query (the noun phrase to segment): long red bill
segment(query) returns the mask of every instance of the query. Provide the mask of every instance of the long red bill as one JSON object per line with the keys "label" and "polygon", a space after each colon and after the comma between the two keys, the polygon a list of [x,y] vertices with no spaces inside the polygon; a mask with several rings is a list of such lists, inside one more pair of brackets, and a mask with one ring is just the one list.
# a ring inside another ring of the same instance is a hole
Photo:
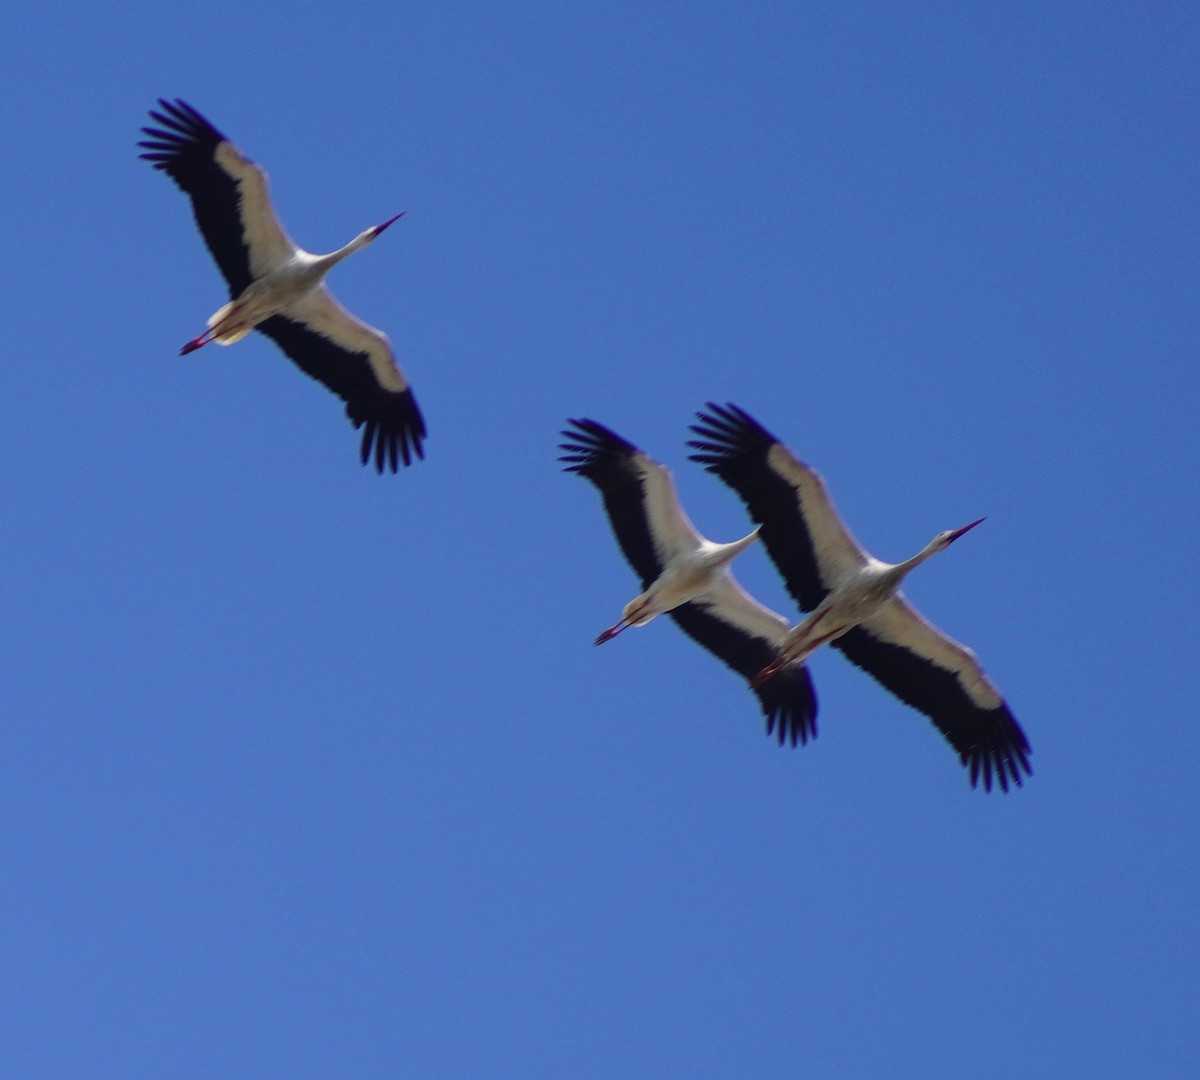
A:
{"label": "long red bill", "polygon": [[406,213],[406,211],[395,216],[382,224],[375,227],[374,232],[376,237]]}
{"label": "long red bill", "polygon": [[985,517],[976,520],[965,526],[953,532],[948,542],[952,542],[960,537],[987,519]]}

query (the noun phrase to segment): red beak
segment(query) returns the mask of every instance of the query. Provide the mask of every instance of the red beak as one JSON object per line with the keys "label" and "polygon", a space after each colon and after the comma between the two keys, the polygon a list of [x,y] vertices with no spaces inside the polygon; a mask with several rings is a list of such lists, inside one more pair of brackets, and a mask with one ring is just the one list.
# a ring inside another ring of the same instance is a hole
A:
{"label": "red beak", "polygon": [[986,516],[977,520],[953,532],[947,543],[953,542],[979,524],[986,520]]}
{"label": "red beak", "polygon": [[375,236],[377,236],[381,233],[407,212],[402,212],[380,225],[376,226],[374,230]]}

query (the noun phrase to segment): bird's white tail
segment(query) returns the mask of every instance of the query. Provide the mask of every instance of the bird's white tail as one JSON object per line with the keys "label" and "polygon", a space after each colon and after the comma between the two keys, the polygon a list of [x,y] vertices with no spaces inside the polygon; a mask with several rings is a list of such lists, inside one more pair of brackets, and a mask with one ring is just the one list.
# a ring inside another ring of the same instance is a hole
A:
{"label": "bird's white tail", "polygon": [[220,345],[227,346],[235,343],[245,337],[249,332],[251,328],[244,325],[239,325],[230,330],[215,336],[213,340]]}
{"label": "bird's white tail", "polygon": [[623,617],[622,621],[632,626],[644,626],[659,613],[649,604],[649,599],[646,593],[642,593],[624,606],[622,613]]}
{"label": "bird's white tail", "polygon": [[211,328],[215,327],[232,311],[235,306],[235,302],[231,301],[220,308],[207,320],[207,326]]}
{"label": "bird's white tail", "polygon": [[245,337],[252,327],[240,322],[233,322],[226,327],[221,324],[233,315],[237,306],[236,301],[231,301],[216,311],[208,320],[207,325],[213,332],[210,340],[225,346],[233,344]]}

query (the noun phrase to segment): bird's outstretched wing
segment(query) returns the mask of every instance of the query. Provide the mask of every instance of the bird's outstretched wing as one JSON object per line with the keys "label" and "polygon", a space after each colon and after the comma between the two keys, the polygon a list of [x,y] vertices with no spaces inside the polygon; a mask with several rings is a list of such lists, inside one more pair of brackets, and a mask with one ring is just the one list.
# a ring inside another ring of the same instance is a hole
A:
{"label": "bird's outstretched wing", "polygon": [[687,517],[678,500],[670,472],[635,446],[606,427],[590,419],[568,420],[572,428],[561,433],[569,441],[559,445],[566,453],[558,459],[566,463],[566,471],[574,472],[588,479],[600,490],[611,526],[624,554],[646,588],[661,574],[664,568],[676,555],[697,550],[704,540]]}
{"label": "bird's outstretched wing", "polygon": [[[787,620],[758,602],[743,590],[727,570],[712,586],[695,599],[672,610],[669,614],[688,635],[748,680],[773,659],[788,627]],[[816,736],[817,700],[807,665],[797,664],[784,669],[756,689],[766,721],[767,735],[775,734],[780,745],[803,743]]]}
{"label": "bird's outstretched wing", "polygon": [[752,519],[760,524],[762,540],[802,612],[814,610],[842,576],[865,565],[868,558],[839,516],[818,473],[799,460],[781,442],[738,406],[708,403],[708,411],[696,414],[700,422],[690,427],[699,438],[687,442],[696,452],[689,456],[732,487],[744,501]]}
{"label": "bird's outstretched wing", "polygon": [[231,299],[236,298],[257,277],[290,257],[298,249],[277,219],[270,200],[266,172],[244,156],[210,122],[186,102],[159,100],[161,110],[149,114],[162,128],[144,127],[143,132],[152,138],[137,143],[147,151],[139,155],[170,176],[190,198],[197,225],[230,290]]}
{"label": "bird's outstretched wing", "polygon": [[833,646],[904,702],[928,716],[969,769],[973,787],[981,781],[989,792],[994,782],[1007,792],[1011,783],[1020,787],[1024,775],[1031,775],[1029,742],[1003,698],[984,672],[974,652],[933,627],[898,594],[867,619],[832,642]]}
{"label": "bird's outstretched wing", "polygon": [[424,455],[422,441],[426,436],[425,422],[407,379],[395,362],[387,336],[345,311],[323,284],[277,314],[258,324],[257,329],[273,339],[304,372],[318,380],[346,402],[346,411],[355,428],[363,428],[361,456],[364,465],[373,459],[379,473],[387,466],[395,473],[401,460],[405,466]]}

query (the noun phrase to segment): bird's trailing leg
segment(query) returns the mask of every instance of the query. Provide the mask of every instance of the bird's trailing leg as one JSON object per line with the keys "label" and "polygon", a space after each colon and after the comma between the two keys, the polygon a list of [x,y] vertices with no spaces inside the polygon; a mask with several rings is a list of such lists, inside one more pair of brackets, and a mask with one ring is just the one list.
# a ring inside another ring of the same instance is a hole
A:
{"label": "bird's trailing leg", "polygon": [[625,605],[619,622],[599,635],[593,645],[601,645],[629,627],[645,625],[657,615],[661,609],[657,606],[654,590],[652,589],[641,594]]}
{"label": "bird's trailing leg", "polygon": [[837,626],[825,633],[809,639],[810,632],[829,614],[829,609],[815,613],[804,625],[791,632],[774,660],[754,676],[750,684],[751,688],[756,689],[784,668],[802,662],[821,646],[834,639],[846,630],[846,625]]}
{"label": "bird's trailing leg", "polygon": [[243,300],[239,299],[226,304],[209,318],[207,331],[183,345],[180,355],[186,355],[214,341],[222,345],[229,345],[239,341],[248,334],[253,327],[253,323],[245,318],[246,307]]}
{"label": "bird's trailing leg", "polygon": [[757,689],[764,683],[774,676],[782,669],[803,664],[805,659],[815,648],[836,636],[832,634],[818,640],[811,649],[806,650],[799,658],[792,656],[786,656],[778,657],[754,676],[750,683],[751,689]]}
{"label": "bird's trailing leg", "polygon": [[777,659],[770,664],[766,666],[753,677],[750,682],[751,689],[757,689],[771,678],[785,665],[786,661],[781,659]]}
{"label": "bird's trailing leg", "polygon": [[192,352],[215,340],[215,330],[211,328],[197,337],[192,339],[181,348],[180,355],[187,355]]}
{"label": "bird's trailing leg", "polygon": [[628,619],[623,618],[620,622],[602,632],[593,643],[596,647],[610,640],[626,629],[633,625]]}

